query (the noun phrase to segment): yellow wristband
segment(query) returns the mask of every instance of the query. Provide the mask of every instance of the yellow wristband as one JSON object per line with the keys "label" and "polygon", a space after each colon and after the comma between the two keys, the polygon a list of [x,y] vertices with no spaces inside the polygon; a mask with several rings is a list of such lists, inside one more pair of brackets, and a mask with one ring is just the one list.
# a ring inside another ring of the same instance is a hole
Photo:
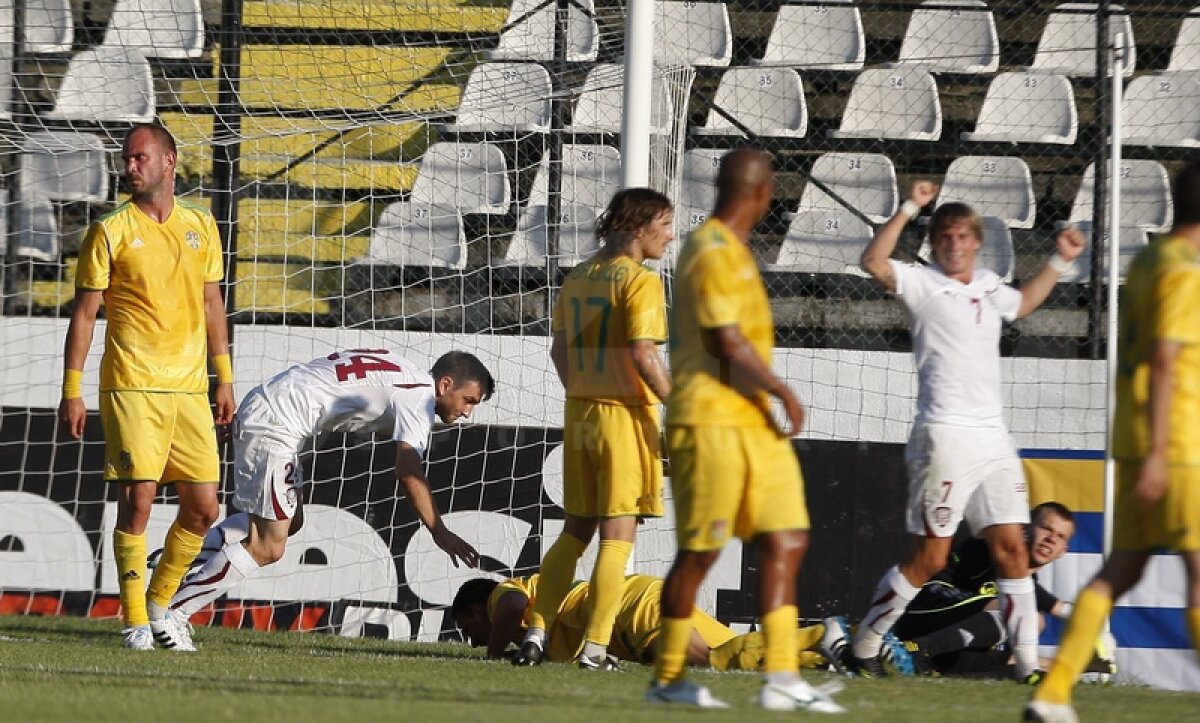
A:
{"label": "yellow wristband", "polygon": [[224,384],[233,382],[233,372],[230,354],[226,353],[212,357],[212,364],[216,373],[218,383]]}
{"label": "yellow wristband", "polygon": [[65,399],[74,399],[82,397],[82,378],[83,374],[82,370],[66,368],[64,371],[62,386],[62,397]]}

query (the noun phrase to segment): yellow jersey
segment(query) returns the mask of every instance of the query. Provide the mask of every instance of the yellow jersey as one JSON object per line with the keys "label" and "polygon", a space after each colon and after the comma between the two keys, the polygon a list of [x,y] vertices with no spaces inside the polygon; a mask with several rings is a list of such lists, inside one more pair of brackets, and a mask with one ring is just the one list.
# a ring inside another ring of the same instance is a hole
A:
{"label": "yellow jersey", "polygon": [[1120,308],[1116,400],[1113,437],[1114,458],[1124,461],[1139,461],[1145,457],[1149,441],[1148,411],[1150,367],[1155,342],[1159,340],[1178,341],[1182,345],[1175,363],[1175,376],[1170,408],[1167,459],[1171,465],[1200,465],[1200,445],[1195,444],[1195,431],[1200,425],[1200,254],[1191,243],[1181,238],[1163,237],[1155,240],[1135,257],[1129,269]]}
{"label": "yellow jersey", "polygon": [[126,390],[203,393],[207,391],[207,340],[203,284],[222,280],[222,251],[215,221],[207,209],[176,199],[170,216],[162,224],[152,220],[132,202],[125,202],[90,226],[81,246],[75,281],[77,289],[103,291],[107,320],[106,343],[100,371],[100,391]]}
{"label": "yellow jersey", "polygon": [[669,352],[673,389],[667,403],[666,424],[677,426],[715,425],[753,427],[770,426],[770,408],[765,391],[747,397],[729,385],[729,372],[704,346],[701,330],[736,325],[762,360],[769,368],[774,341],[774,329],[768,297],[754,258],[746,244],[716,218],[710,218],[690,234],[679,255],[671,314]]}
{"label": "yellow jersey", "polygon": [[658,274],[627,256],[608,257],[597,255],[576,267],[567,275],[555,304],[552,316],[552,332],[566,334],[568,363],[567,397],[634,406],[656,404],[660,401],[639,374],[628,351],[631,340],[648,340],[663,344],[667,336],[663,284]]}

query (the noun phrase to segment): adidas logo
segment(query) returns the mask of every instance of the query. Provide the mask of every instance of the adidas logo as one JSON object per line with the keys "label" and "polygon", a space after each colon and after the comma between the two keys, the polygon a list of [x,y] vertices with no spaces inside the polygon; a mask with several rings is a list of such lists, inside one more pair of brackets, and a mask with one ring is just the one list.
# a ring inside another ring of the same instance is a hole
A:
{"label": "adidas logo", "polygon": [[135,237],[133,241],[131,242],[130,247],[133,248],[141,248],[145,245],[143,241],[139,238]]}
{"label": "adidas logo", "polygon": [[139,580],[141,575],[135,570],[130,570],[122,575],[122,580]]}

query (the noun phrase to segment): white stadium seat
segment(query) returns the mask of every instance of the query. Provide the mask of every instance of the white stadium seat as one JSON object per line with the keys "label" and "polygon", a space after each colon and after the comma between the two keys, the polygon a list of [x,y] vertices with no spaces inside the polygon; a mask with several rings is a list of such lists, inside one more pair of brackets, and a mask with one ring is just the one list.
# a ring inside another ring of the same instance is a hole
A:
{"label": "white stadium seat", "polygon": [[430,145],[421,161],[420,168],[409,197],[414,206],[446,207],[456,209],[462,213],[507,214],[511,199],[505,156],[496,145],[485,143],[460,143],[441,142]]}
{"label": "white stadium seat", "polygon": [[865,35],[859,11],[851,0],[830,0],[819,5],[782,5],[779,9],[763,57],[757,64],[772,66],[787,66],[804,69],[840,71],[856,71],[862,69],[865,57]]}
{"label": "white stadium seat", "polygon": [[57,94],[54,108],[45,117],[59,119],[141,123],[153,121],[155,114],[155,98],[149,61],[137,50],[101,46],[80,52],[72,58]]}
{"label": "white stadium seat", "polygon": [[901,46],[899,63],[923,65],[933,72],[980,73],[995,73],[999,67],[1000,47],[993,15],[983,0],[927,0],[913,11]]}
{"label": "white stadium seat", "polygon": [[[58,261],[60,252],[59,233],[55,208],[48,199],[40,197],[27,197],[15,207],[17,227],[13,249],[16,256],[47,262]],[[7,191],[3,191],[3,201],[6,213],[8,196]]]}
{"label": "white stadium seat", "polygon": [[[1138,252],[1148,244],[1148,234],[1144,228],[1121,225],[1119,236],[1119,245],[1118,282],[1123,282],[1129,265]],[[1092,253],[1097,244],[1093,236],[1093,226],[1091,222],[1082,222],[1077,224],[1079,229],[1089,241],[1088,246],[1076,260],[1073,270],[1059,278],[1059,283],[1089,283]],[[1105,274],[1108,269],[1108,249],[1103,250],[1105,260],[1102,266]]]}
{"label": "white stadium seat", "polygon": [[[894,215],[898,206],[898,196],[895,169],[890,158],[882,154],[856,153],[827,153],[817,158],[810,172],[811,179],[822,183],[849,205],[876,223],[882,223]],[[845,207],[812,182],[805,186],[798,203],[798,212],[814,210],[842,211]]]}
{"label": "white stadium seat", "polygon": [[1124,123],[1122,143],[1132,146],[1200,147],[1200,76],[1191,72],[1175,72],[1142,76],[1132,79],[1126,88],[1122,103]]}
{"label": "white stadium seat", "polygon": [[798,212],[792,218],[775,262],[767,267],[774,271],[813,273],[829,273],[863,275],[859,263],[862,252],[872,237],[874,232],[871,226],[844,209],[839,211],[818,209]]}
{"label": "white stadium seat", "polygon": [[692,149],[685,152],[680,173],[680,202],[675,212],[675,225],[678,232],[684,233],[697,227],[703,223],[714,208],[716,199],[716,178],[721,159],[729,149]]}
{"label": "white stadium seat", "polygon": [[[976,255],[976,267],[989,269],[1006,281],[1011,281],[1015,262],[1015,253],[1010,229],[1004,219],[987,216],[982,217],[983,226],[983,242]],[[918,253],[924,258],[933,263],[932,246],[926,236]]]}
{"label": "white stadium seat", "polygon": [[549,74],[543,66],[535,63],[480,63],[471,71],[462,94],[455,121],[442,127],[449,132],[507,131],[527,133],[547,131],[550,124],[552,87]]}
{"label": "white stadium seat", "polygon": [[[1094,77],[1096,73],[1096,43],[1097,5],[1092,3],[1066,3],[1056,7],[1048,17],[1039,41],[1033,62],[1030,68],[1033,72],[1080,77]],[[1115,13],[1110,16],[1110,39],[1120,32],[1124,39],[1126,66],[1123,73],[1125,77],[1132,75],[1136,58],[1135,41],[1129,15],[1117,14],[1124,9],[1120,5],[1111,5],[1110,9]]]}
{"label": "white stadium seat", "polygon": [[[713,103],[758,136],[802,138],[807,132],[808,116],[801,78],[795,70],[784,68],[729,68],[721,77]],[[714,109],[710,109],[705,125],[692,130],[701,134],[741,134],[740,130]]]}
{"label": "white stadium seat", "polygon": [[[597,64],[588,72],[574,108],[572,123],[566,130],[576,133],[620,133],[622,118],[624,79],[623,66],[612,64]],[[656,76],[653,90],[651,120],[651,132],[657,134],[665,133],[671,128],[673,107],[665,82]]]}
{"label": "white stadium seat", "polygon": [[728,66],[732,55],[732,34],[727,8],[724,2],[711,2],[692,0],[659,0],[655,4],[655,61],[700,66]]}
{"label": "white stadium seat", "polygon": [[101,139],[96,135],[63,131],[42,131],[29,134],[22,144],[20,188],[24,199],[43,198],[51,200],[99,202],[108,201],[110,171],[108,167],[107,152]]}
{"label": "white stadium seat", "polygon": [[0,119],[8,119],[12,117],[13,63],[14,36],[13,17],[13,8],[11,3],[0,7]]}
{"label": "white stadium seat", "polygon": [[25,0],[24,49],[34,54],[55,53],[65,53],[71,50],[74,39],[74,22],[70,0]]}
{"label": "white stadium seat", "polygon": [[936,203],[960,202],[968,204],[982,216],[1000,218],[1009,227],[1027,229],[1034,225],[1036,206],[1030,171],[1024,160],[1014,157],[980,156],[964,156],[956,159],[949,165]]}
{"label": "white stadium seat", "polygon": [[461,215],[457,209],[443,206],[433,206],[407,201],[401,201],[388,206],[377,221],[370,241],[367,260],[374,263],[407,267],[464,269],[466,258],[465,238]]}
{"label": "white stadium seat", "polygon": [[938,140],[942,129],[942,114],[936,81],[928,71],[918,66],[901,66],[894,68],[882,68],[863,70],[857,77],[851,90],[839,129],[828,131],[831,138],[863,138],[925,140]]}
{"label": "white stadium seat", "polygon": [[1168,71],[1200,71],[1200,7],[1192,9],[1182,21],[1175,41],[1167,68]]}
{"label": "white stadium seat", "polygon": [[204,49],[204,27],[200,0],[117,0],[103,42],[105,46],[140,50],[148,57],[180,59],[201,57]]}
{"label": "white stadium seat", "polygon": [[[535,60],[546,61],[555,59],[554,48],[555,36],[556,6],[553,2],[546,4],[541,0],[515,0],[512,5],[497,47],[487,54],[491,60]],[[596,60],[599,44],[599,31],[595,20],[573,3],[569,7],[567,30],[567,60],[571,62],[589,62]],[[580,4],[590,13],[595,11],[592,0],[581,0]],[[529,14],[533,10],[532,14],[514,26],[515,21]]]}
{"label": "white stadium seat", "polygon": [[1079,128],[1072,87],[1066,76],[1029,73],[1001,73],[994,78],[989,85],[974,131],[962,134],[962,139],[972,141],[999,141],[1035,143],[1073,144]]}
{"label": "white stadium seat", "polygon": [[[1155,232],[1165,232],[1171,227],[1173,219],[1173,209],[1169,176],[1165,168],[1157,161],[1123,159],[1119,170],[1120,190],[1120,222],[1123,227],[1136,227]],[[1095,164],[1089,164],[1085,171],[1068,220],[1072,222],[1090,222],[1094,220]]]}

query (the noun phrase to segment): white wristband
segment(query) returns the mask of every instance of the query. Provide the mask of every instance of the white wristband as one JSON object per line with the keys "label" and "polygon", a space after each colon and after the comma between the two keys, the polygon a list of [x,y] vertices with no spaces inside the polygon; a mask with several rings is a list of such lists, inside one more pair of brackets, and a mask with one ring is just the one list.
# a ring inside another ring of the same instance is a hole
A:
{"label": "white wristband", "polygon": [[1075,265],[1073,261],[1069,261],[1061,257],[1059,254],[1055,253],[1048,258],[1047,262],[1047,266],[1056,272],[1060,276],[1064,275],[1073,270]]}
{"label": "white wristband", "polygon": [[910,199],[906,199],[900,207],[899,213],[906,215],[910,219],[914,218],[919,215],[921,208],[916,202]]}

